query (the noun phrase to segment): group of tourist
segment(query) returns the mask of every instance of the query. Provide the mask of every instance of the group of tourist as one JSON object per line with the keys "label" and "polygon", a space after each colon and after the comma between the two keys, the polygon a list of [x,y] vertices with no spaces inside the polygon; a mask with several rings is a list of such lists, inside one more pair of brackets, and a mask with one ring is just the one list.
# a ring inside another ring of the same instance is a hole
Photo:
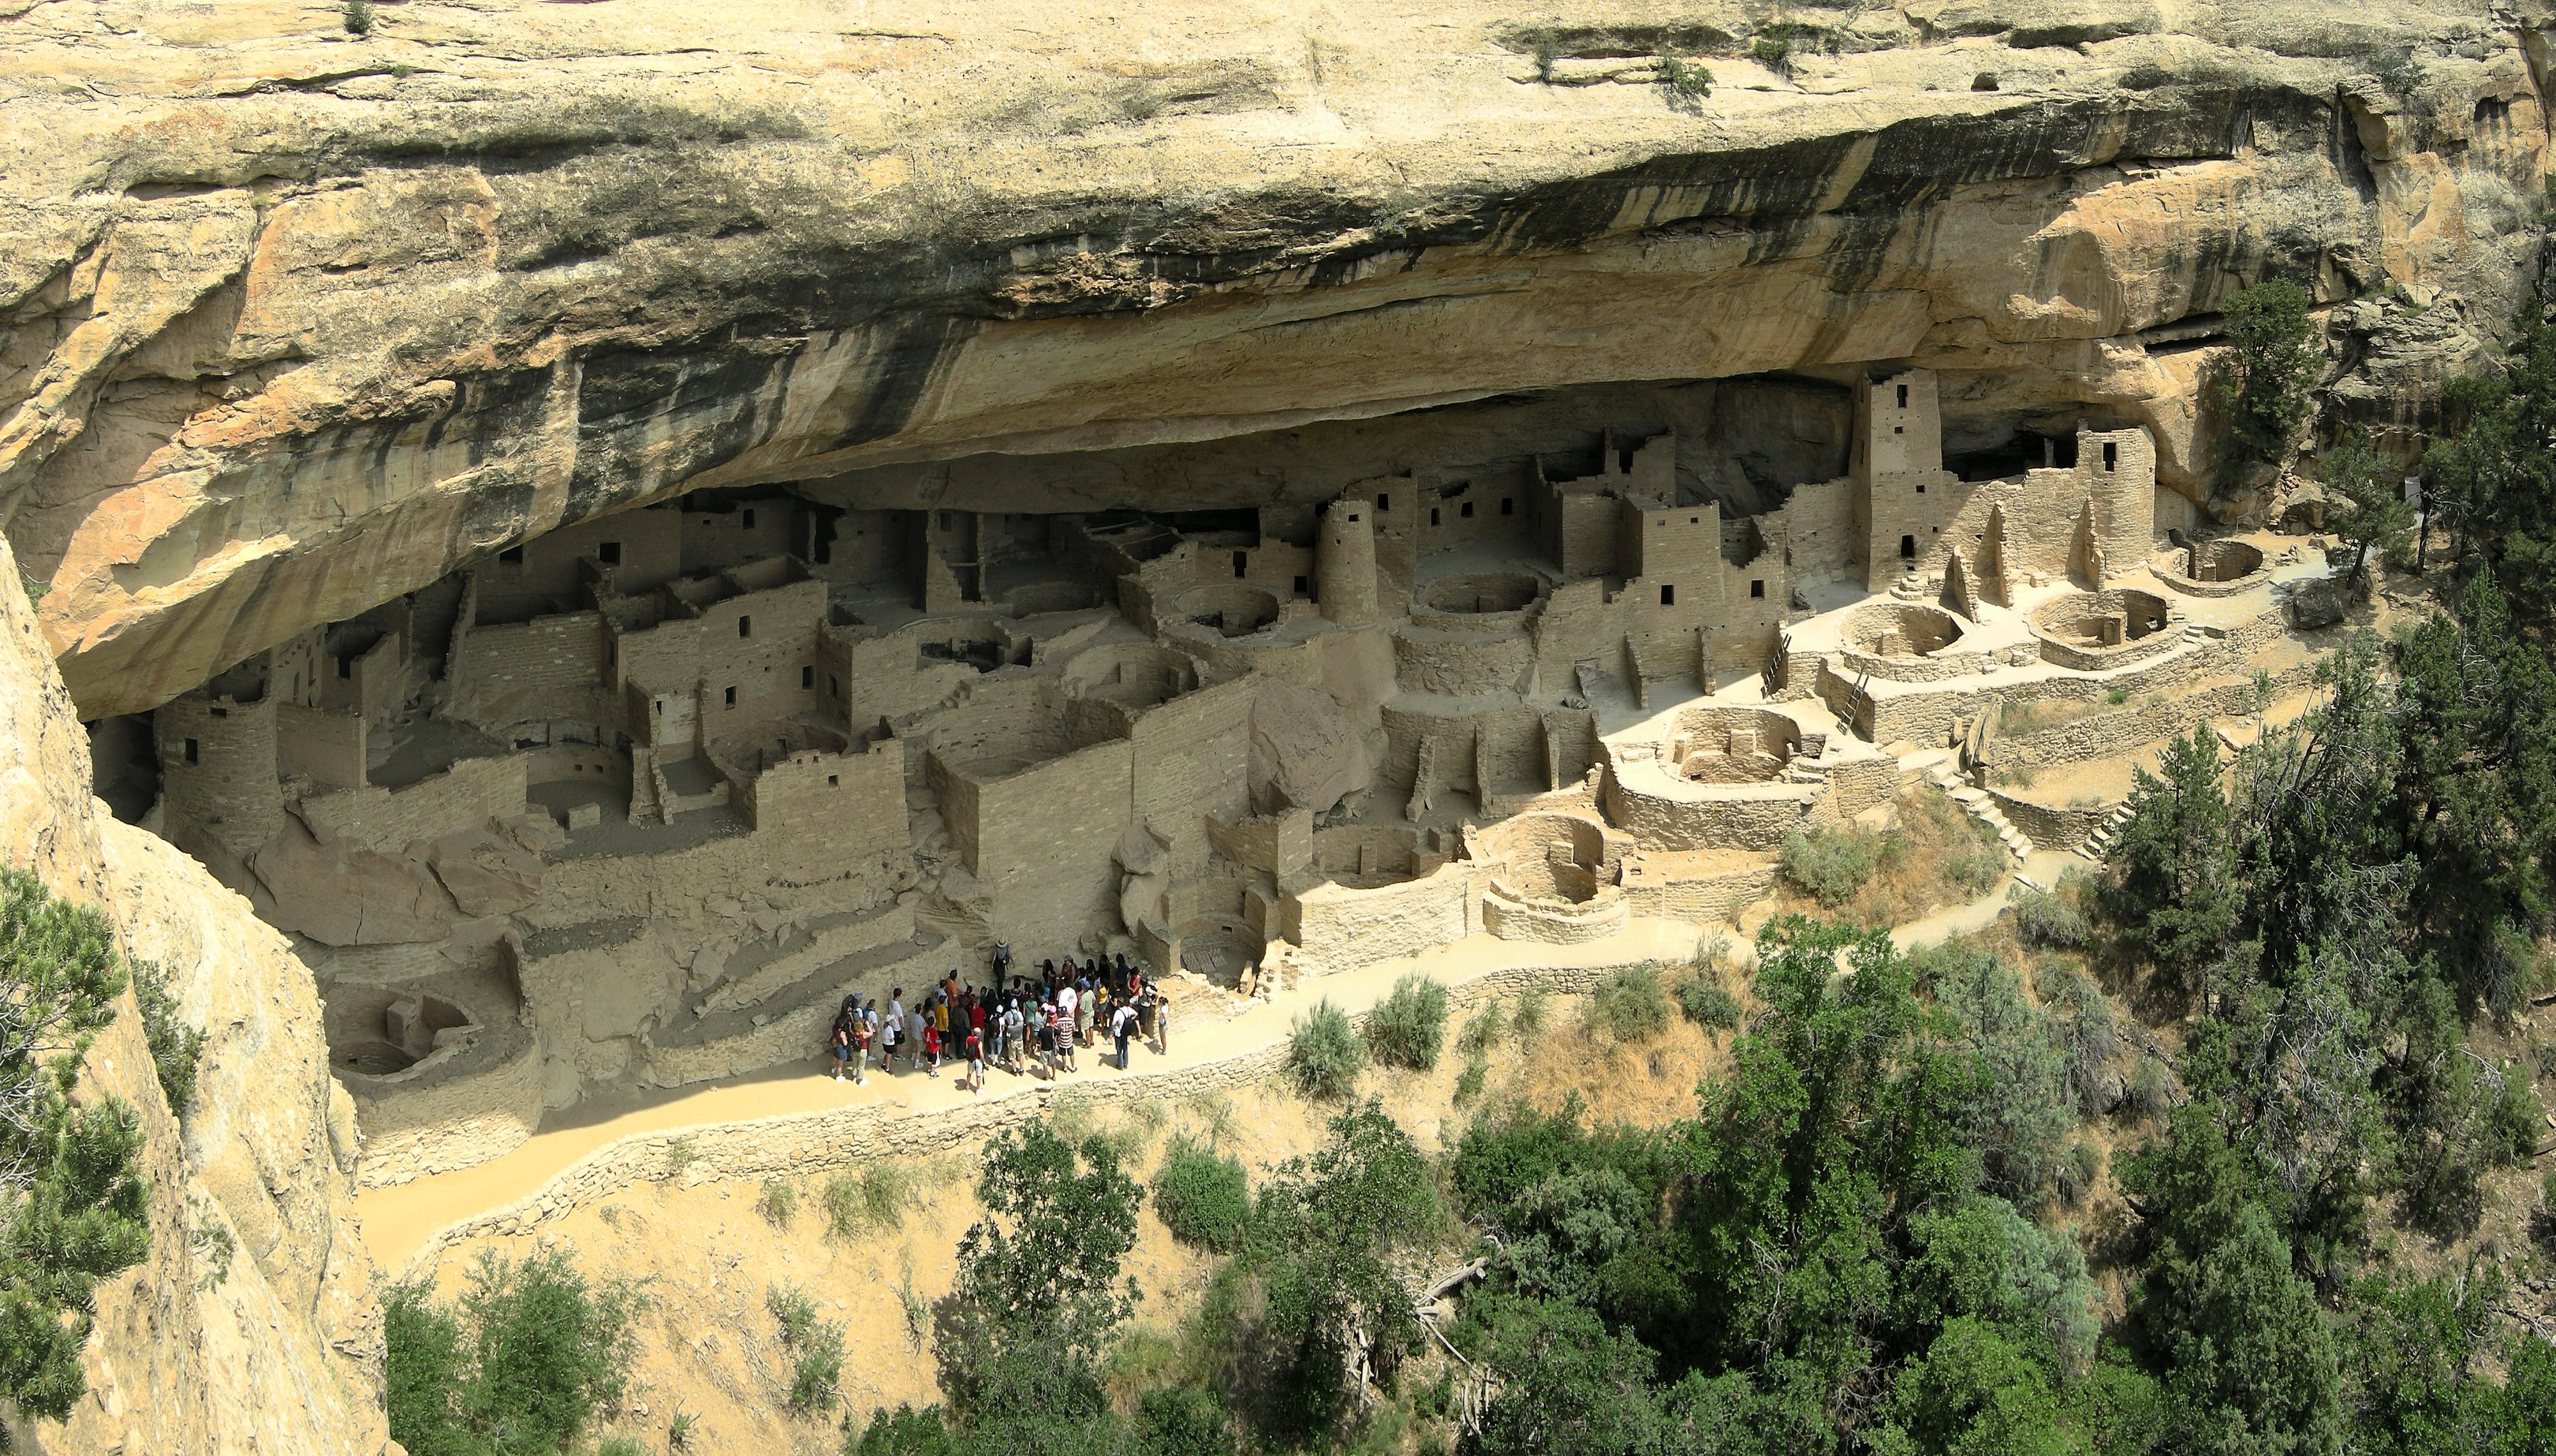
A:
{"label": "group of tourist", "polygon": [[833,1078],[864,1086],[873,1054],[881,1071],[893,1074],[898,1055],[936,1079],[945,1058],[966,1062],[962,1085],[981,1094],[989,1063],[1016,1075],[1049,1076],[1078,1070],[1076,1048],[1093,1046],[1095,1034],[1113,1041],[1117,1067],[1127,1070],[1131,1039],[1142,1037],[1159,1053],[1168,1053],[1168,1001],[1125,956],[1095,955],[1080,966],[1072,956],[1041,961],[1034,974],[1013,975],[1011,947],[996,941],[991,952],[991,985],[962,985],[954,973],[906,1007],[904,987],[894,988],[885,1011],[856,993],[845,996],[830,1030],[829,1052]]}

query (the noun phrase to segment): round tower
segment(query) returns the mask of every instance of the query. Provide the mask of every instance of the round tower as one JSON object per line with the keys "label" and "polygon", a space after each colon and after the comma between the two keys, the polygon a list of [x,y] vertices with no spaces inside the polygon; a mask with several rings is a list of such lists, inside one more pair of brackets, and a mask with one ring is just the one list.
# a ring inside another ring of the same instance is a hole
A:
{"label": "round tower", "polygon": [[1369,627],[1380,620],[1378,583],[1371,502],[1353,497],[1335,501],[1326,509],[1314,551],[1317,603],[1324,617],[1343,627]]}

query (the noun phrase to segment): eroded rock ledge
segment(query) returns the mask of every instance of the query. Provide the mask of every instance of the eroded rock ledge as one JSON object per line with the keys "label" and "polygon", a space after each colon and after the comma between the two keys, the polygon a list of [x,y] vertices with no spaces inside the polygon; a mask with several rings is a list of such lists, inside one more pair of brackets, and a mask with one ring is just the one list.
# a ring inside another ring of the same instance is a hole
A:
{"label": "eroded rock ledge", "polygon": [[[2216,474],[2194,431],[2195,384],[2226,293],[2270,272],[2312,281],[2325,303],[2394,292],[2336,331],[2342,391],[2369,415],[2401,412],[2507,310],[2534,264],[2546,128],[2534,72],[2545,6],[2201,4],[1914,3],[1838,20],[1839,54],[1795,57],[1783,74],[1723,55],[1710,97],[1677,96],[1642,58],[1664,46],[1745,46],[1740,7],[1580,3],[1543,18],[1488,5],[1278,10],[901,7],[894,34],[822,6],[379,4],[371,38],[345,35],[331,8],[249,4],[23,4],[0,48],[12,168],[0,182],[0,520],[49,594],[44,619],[84,715],[144,709],[312,625],[344,619],[546,530],[688,488],[809,480],[863,508],[1074,509],[1312,503],[1340,484],[1177,445],[1454,401],[1617,381],[1842,373],[1883,359],[1942,371],[1949,445],[1992,446],[2035,417],[2059,431],[2084,412],[2150,427],[2164,483],[2202,499]],[[995,455],[1104,450],[1083,469],[1025,472]]]}

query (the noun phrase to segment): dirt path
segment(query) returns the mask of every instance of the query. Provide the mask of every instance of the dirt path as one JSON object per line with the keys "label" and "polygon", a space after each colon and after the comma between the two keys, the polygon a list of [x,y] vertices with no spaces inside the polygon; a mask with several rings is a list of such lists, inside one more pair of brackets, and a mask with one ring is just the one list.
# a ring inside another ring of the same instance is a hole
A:
{"label": "dirt path", "polygon": [[[907,1070],[890,1077],[873,1072],[864,1088],[825,1076],[821,1055],[806,1062],[732,1079],[681,1088],[598,1097],[552,1121],[523,1146],[488,1163],[358,1194],[357,1209],[372,1257],[385,1270],[400,1270],[443,1229],[535,1195],[554,1177],[593,1152],[629,1135],[746,1122],[852,1106],[881,1105],[920,1114],[977,1104],[979,1097],[959,1088],[954,1067],[935,1080]],[[1264,1049],[1285,1038],[1295,1018],[1326,997],[1348,1011],[1361,1011],[1385,994],[1398,976],[1420,970],[1452,986],[1517,967],[1585,968],[1643,960],[1686,961],[1695,953],[1700,927],[1684,922],[1637,917],[1615,935],[1575,945],[1506,941],[1483,934],[1356,971],[1315,978],[1220,1023],[1183,1025],[1175,1018],[1169,1056],[1138,1049],[1133,1069],[1148,1072],[1211,1063]],[[1063,1077],[1063,1086],[1106,1080],[1118,1073],[1098,1046],[1079,1052],[1080,1071]],[[1054,1085],[995,1072],[983,1098],[1026,1097]]]}

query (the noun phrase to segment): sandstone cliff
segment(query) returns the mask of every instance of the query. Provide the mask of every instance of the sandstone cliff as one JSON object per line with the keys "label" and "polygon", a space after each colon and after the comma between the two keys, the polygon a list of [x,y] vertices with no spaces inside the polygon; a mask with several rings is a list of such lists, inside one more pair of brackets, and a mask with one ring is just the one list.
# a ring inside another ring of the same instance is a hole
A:
{"label": "sandstone cliff", "polygon": [[[81,1095],[116,1094],[142,1111],[151,1198],[149,1259],[98,1288],[97,1330],[84,1355],[89,1395],[65,1424],[46,1422],[14,1432],[31,1450],[71,1453],[375,1453],[384,1449],[380,1319],[372,1297],[373,1272],[352,1215],[353,1107],[328,1074],[313,979],[279,935],[192,861],[149,833],[114,821],[89,795],[84,737],[21,591],[0,589],[0,859],[31,868],[58,894],[103,906],[129,954],[164,963],[189,1021],[209,1030],[196,1110],[183,1133],[162,1096],[130,994],[85,1063]],[[16,558],[0,544],[0,578],[15,580]]]}
{"label": "sandstone cliff", "polygon": [[[2194,424],[2196,385],[2226,293],[2270,273],[2306,280],[2331,304],[2339,394],[2365,415],[2399,414],[2475,350],[2535,270],[2545,159],[2543,1],[1932,0],[1797,10],[1820,43],[1762,62],[1763,11],[1725,1],[1592,0],[1534,11],[1480,3],[985,7],[931,0],[879,12],[811,0],[378,3],[370,35],[350,34],[333,3],[6,0],[0,43],[0,521],[50,593],[45,626],[84,715],[145,708],[310,624],[343,617],[555,525],[693,486],[800,480],[865,505],[1247,504],[1311,492],[1276,459],[1221,474],[1107,464],[1073,477],[951,459],[1200,440],[1447,402],[1590,383],[1830,371],[1905,359],[1961,377],[1945,404],[1953,434],[2093,411],[2154,427],[2166,483],[2201,500],[2218,476]],[[1711,64],[1710,96],[1661,84],[1669,49]]]}

